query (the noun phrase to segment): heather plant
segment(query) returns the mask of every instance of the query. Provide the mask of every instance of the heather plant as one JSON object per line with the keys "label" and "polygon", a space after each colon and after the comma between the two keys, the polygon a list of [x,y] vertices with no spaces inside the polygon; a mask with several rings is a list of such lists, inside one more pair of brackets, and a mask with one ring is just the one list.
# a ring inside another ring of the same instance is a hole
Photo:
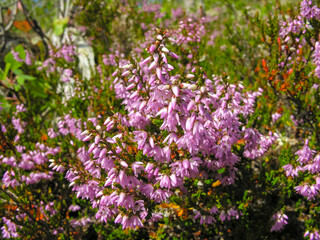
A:
{"label": "heather plant", "polygon": [[[87,204],[77,200],[70,190],[62,175],[63,168],[50,168],[49,156],[65,154],[68,149],[68,157],[71,152],[68,146],[72,141],[72,137],[64,140],[59,143],[49,140],[56,135],[54,128],[58,127],[59,131],[65,134],[71,133],[77,137],[76,130],[81,132],[82,122],[67,116],[65,112],[72,110],[80,117],[84,116],[91,103],[76,104],[96,92],[96,88],[86,92],[85,94],[80,92],[79,83],[84,80],[79,78],[81,73],[77,66],[78,61],[74,46],[70,45],[65,45],[58,49],[51,48],[48,60],[39,61],[20,45],[5,57],[6,66],[1,76],[3,80],[2,85],[10,97],[2,98],[1,117],[1,176],[2,180],[1,199],[2,219],[3,223],[2,234],[4,238],[19,237],[32,239],[47,238],[54,238],[60,236],[80,238],[86,234],[84,230],[92,223],[88,214],[83,215],[87,208]],[[83,212],[78,218],[78,213],[81,208]],[[100,105],[96,110],[102,110]]]}
{"label": "heather plant", "polygon": [[[50,147],[47,143],[48,138],[46,128],[53,119],[53,111],[61,99],[61,95],[55,93],[57,82],[50,82],[50,76],[36,71],[35,57],[30,57],[30,53],[20,46],[6,56],[6,68],[2,75],[3,85],[12,98],[2,98],[4,107],[1,114],[1,174],[2,178],[1,203],[3,225],[1,229],[4,238],[19,237],[24,237],[32,239],[41,238],[51,238],[63,230],[60,229],[65,229],[68,236],[72,228],[70,224],[65,218],[68,213],[70,191],[63,181],[59,180],[61,175],[55,173],[48,168],[49,155],[56,155],[60,150],[59,146]],[[33,76],[26,75],[25,70]]]}
{"label": "heather plant", "polygon": [[[82,239],[94,238],[117,239],[121,238],[138,239],[213,239],[217,238],[232,239],[319,239],[317,198],[319,189],[318,163],[319,117],[317,111],[319,103],[319,9],[313,1],[301,1],[299,7],[274,5],[276,14],[265,15],[272,7],[268,4],[255,13],[253,6],[244,8],[243,1],[224,5],[217,1],[206,1],[198,13],[191,13],[181,7],[173,8],[166,0],[161,4],[136,1],[79,1],[75,2],[77,10],[69,24],[85,31],[94,49],[96,66],[88,79],[79,67],[80,57],[77,46],[72,40],[58,48],[50,47],[47,57],[37,55],[19,45],[6,56],[4,69],[0,72],[1,86],[6,95],[1,98],[0,116],[1,154],[1,229],[3,238],[37,239],[41,238]],[[215,6],[215,13],[211,15],[208,6]]]}
{"label": "heather plant", "polygon": [[[294,218],[303,216],[306,227],[304,236],[311,239],[318,239],[317,205],[314,200],[317,195],[317,143],[319,139],[319,117],[317,111],[319,94],[318,90],[319,78],[317,74],[317,50],[319,34],[318,6],[312,1],[301,1],[297,13],[293,12],[287,15],[281,14],[273,16],[270,15],[267,23],[261,25],[262,38],[270,54],[261,60],[261,68],[258,81],[264,90],[265,98],[269,104],[264,103],[260,107],[269,113],[259,120],[265,123],[270,120],[274,123],[268,125],[272,128],[276,129],[280,135],[280,143],[282,147],[278,149],[280,153],[275,176],[279,179],[283,178],[283,170],[287,178],[280,182],[284,186],[290,187],[283,191],[287,200],[282,203],[282,208],[295,213]],[[290,222],[290,218],[286,218],[281,222]],[[289,210],[293,204],[297,205],[293,210]],[[288,204],[288,200],[292,201],[294,195],[296,200]],[[305,198],[297,197],[297,194],[301,195]],[[312,151],[309,146],[315,146]]]}
{"label": "heather plant", "polygon": [[[211,81],[196,64],[191,69],[191,73],[171,74],[174,68],[168,61],[169,57],[179,59],[177,55],[166,47],[165,41],[169,39],[174,42],[167,31],[159,30],[155,40],[147,49],[150,55],[143,60],[134,60],[125,62],[113,73],[115,93],[125,107],[125,112],[120,111],[109,117],[100,125],[98,120],[91,120],[91,127],[77,138],[84,141],[94,140],[87,149],[83,147],[78,150],[79,163],[76,168],[58,161],[54,162],[55,168],[69,168],[66,175],[78,197],[89,199],[95,209],[97,208],[96,218],[106,222],[114,218],[114,223],[121,223],[124,228],[142,227],[145,221],[158,221],[162,216],[161,210],[166,207],[165,203],[172,196],[192,195],[186,206],[188,214],[199,220],[201,224],[212,224],[218,220],[222,222],[240,217],[241,213],[236,206],[219,202],[210,193],[207,199],[201,192],[202,180],[208,185],[213,183],[227,187],[236,181],[236,164],[243,158],[254,159],[263,155],[268,149],[276,137],[271,133],[265,137],[254,129],[244,127],[247,123],[246,118],[253,112],[255,99],[261,92],[243,92],[243,85],[227,84],[227,79],[216,76]],[[196,188],[189,189],[196,179]],[[237,147],[239,156],[233,152]],[[197,201],[191,201],[196,196]]]}

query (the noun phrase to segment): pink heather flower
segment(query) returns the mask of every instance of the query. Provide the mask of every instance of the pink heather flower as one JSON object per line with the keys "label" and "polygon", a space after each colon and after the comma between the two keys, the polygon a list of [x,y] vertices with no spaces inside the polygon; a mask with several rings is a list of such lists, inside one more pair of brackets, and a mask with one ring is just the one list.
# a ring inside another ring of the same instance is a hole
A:
{"label": "pink heather flower", "polygon": [[146,196],[150,198],[153,194],[154,192],[154,186],[153,188],[152,184],[144,184],[140,187],[140,191]]}
{"label": "pink heather flower", "polygon": [[165,175],[161,175],[157,177],[158,182],[159,180],[160,186],[161,188],[165,188],[170,189],[172,188],[171,181],[169,177],[170,176]]}
{"label": "pink heather flower", "polygon": [[28,175],[30,176],[24,176],[24,174],[21,178],[23,182],[24,181],[27,185],[34,184],[35,184],[41,181],[42,180],[52,180],[53,178],[53,172],[45,173],[37,172],[33,172]]}
{"label": "pink heather flower", "polygon": [[71,77],[73,73],[71,69],[64,69],[61,80],[63,82],[70,82],[70,77]]}
{"label": "pink heather flower", "polygon": [[24,132],[24,128],[26,124],[27,123],[22,122],[20,119],[13,116],[12,119],[12,123],[14,127],[18,132],[20,134],[22,134]]}
{"label": "pink heather flower", "polygon": [[[118,223],[122,222],[121,223],[123,227],[123,229],[128,228],[136,229],[134,228],[139,227],[143,227],[143,225],[140,218],[136,216],[133,216],[129,217],[125,215],[124,216],[120,216],[122,217],[115,220],[116,223]],[[117,220],[117,222],[116,221]]]}
{"label": "pink heather flower", "polygon": [[308,237],[309,235],[309,239],[312,240],[320,240],[320,232],[319,234],[318,230],[314,229],[313,232],[307,231],[305,232],[304,237]]}
{"label": "pink heather flower", "polygon": [[[11,157],[5,157],[2,159],[2,163],[5,164],[15,167],[17,166],[17,164],[16,160],[13,156]],[[15,146],[18,147],[22,147],[20,146]]]}
{"label": "pink heather flower", "polygon": [[54,216],[57,212],[56,208],[55,210],[54,207],[54,202],[50,202],[46,205],[45,206],[45,210],[50,213],[50,216]]}
{"label": "pink heather flower", "polygon": [[5,126],[0,124],[1,128],[0,130],[4,133],[8,132],[7,131],[7,130]]}
{"label": "pink heather flower", "polygon": [[312,6],[312,1],[310,0],[302,0],[300,4],[300,15],[304,17],[308,20],[312,19],[313,18],[317,18],[315,19],[320,20],[320,10],[316,5]]}
{"label": "pink heather flower", "polygon": [[70,205],[68,210],[72,212],[75,212],[81,209],[80,206],[76,205]]}
{"label": "pink heather flower", "polygon": [[302,149],[298,150],[295,154],[299,156],[300,157],[296,160],[298,161],[302,164],[304,164],[310,161],[315,153],[316,152],[315,150],[311,150],[308,145],[309,140],[307,138],[305,141],[305,144]]}
{"label": "pink heather flower", "polygon": [[303,0],[302,2],[301,0],[300,7],[300,14],[304,17],[309,20],[312,18],[311,9],[312,1],[308,0]]}
{"label": "pink heather flower", "polygon": [[217,207],[215,206],[213,206],[210,210],[210,214],[217,214],[219,211]]}
{"label": "pink heather flower", "polygon": [[312,89],[317,90],[318,90],[319,86],[319,84],[313,84]]}
{"label": "pink heather flower", "polygon": [[305,183],[304,185],[300,185],[294,188],[299,194],[303,196],[308,198],[308,200],[312,200],[313,199],[317,196],[318,196],[318,192],[320,189],[320,185],[318,184],[312,185],[308,185]]}
{"label": "pink heather flower", "polygon": [[224,221],[227,217],[227,215],[225,211],[223,211],[225,210],[221,211],[220,216],[219,216],[221,221],[224,222]]}
{"label": "pink heather flower", "polygon": [[5,224],[1,227],[2,233],[2,237],[5,238],[17,238],[21,236],[17,233],[17,228],[18,226],[16,224],[5,217],[2,217],[3,223]]}
{"label": "pink heather flower", "polygon": [[29,51],[25,50],[26,55],[25,60],[26,65],[30,65],[28,66],[32,65],[32,60],[31,56],[32,56]]}
{"label": "pink heather flower", "polygon": [[67,77],[71,77],[73,73],[74,72],[70,69],[66,69],[65,68],[64,73]]}
{"label": "pink heather flower", "polygon": [[282,115],[278,113],[274,113],[273,115],[272,113],[272,119],[273,123],[277,122],[281,117]]}
{"label": "pink heather flower", "polygon": [[48,135],[50,138],[54,138],[58,136],[57,135],[52,128],[50,128],[46,131],[48,131]]}
{"label": "pink heather flower", "polygon": [[11,52],[15,60],[19,62],[23,62],[24,60],[20,58],[19,52],[15,52],[13,49]]}
{"label": "pink heather flower", "polygon": [[141,172],[145,170],[144,165],[143,167],[143,162],[133,162],[131,166],[133,170],[136,177],[138,177],[138,176]]}
{"label": "pink heather flower", "polygon": [[312,56],[313,58],[313,60],[316,66],[315,73],[315,74],[319,79],[320,77],[320,45],[318,41],[315,44],[315,48]]}
{"label": "pink heather flower", "polygon": [[200,224],[212,224],[212,222],[216,222],[216,219],[213,217],[209,215],[201,215],[200,212],[197,212],[197,213],[194,218],[196,218],[194,219],[200,218]]}
{"label": "pink heather flower", "polygon": [[2,179],[2,181],[6,187],[15,187],[20,185],[20,183],[14,178],[15,176],[15,174],[13,170],[9,171],[6,171]]}
{"label": "pink heather flower", "polygon": [[286,164],[288,165],[283,166],[283,168],[286,174],[286,176],[297,177],[298,175],[298,171],[300,171],[296,168],[295,170],[291,164]]}
{"label": "pink heather flower", "polygon": [[289,217],[281,212],[278,212],[272,216],[272,220],[276,221],[275,222],[275,223],[272,227],[270,231],[270,232],[277,231],[281,231],[288,222],[287,223],[288,218]]}
{"label": "pink heather flower", "polygon": [[17,105],[16,108],[17,112],[25,112],[27,110],[24,106],[24,104],[19,104],[21,105]]}
{"label": "pink heather flower", "polygon": [[79,227],[84,227],[91,223],[92,221],[91,219],[87,217],[84,217],[80,219],[72,219],[70,222],[72,226],[76,228]]}
{"label": "pink heather flower", "polygon": [[151,199],[155,200],[158,203],[160,203],[164,201],[169,198],[172,194],[172,192],[167,190],[162,189],[158,189],[154,191],[151,195]]}

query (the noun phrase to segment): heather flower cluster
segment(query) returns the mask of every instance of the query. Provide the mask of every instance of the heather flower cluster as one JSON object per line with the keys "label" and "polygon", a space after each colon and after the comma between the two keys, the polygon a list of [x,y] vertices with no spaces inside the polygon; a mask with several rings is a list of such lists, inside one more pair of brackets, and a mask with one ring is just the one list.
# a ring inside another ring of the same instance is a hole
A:
{"label": "heather flower cluster", "polygon": [[20,58],[20,56],[19,52],[17,52],[13,50],[11,52],[15,60],[19,62],[23,62],[27,65],[29,66],[32,65],[33,59],[35,58],[32,54],[32,53],[27,50],[24,50],[24,56],[25,54],[24,58]]}
{"label": "heather flower cluster", "polygon": [[284,169],[287,176],[294,177],[298,177],[299,172],[308,172],[312,176],[313,174],[314,178],[310,183],[310,180],[294,188],[297,192],[310,200],[314,199],[318,196],[318,192],[320,188],[320,178],[317,176],[320,170],[319,166],[320,154],[315,155],[316,151],[315,150],[311,150],[308,144],[308,139],[307,139],[302,149],[299,150],[295,153],[298,157],[297,161],[298,165],[294,167],[290,164],[283,166],[283,170]]}
{"label": "heather flower cluster", "polygon": [[1,227],[2,233],[3,238],[8,239],[13,238],[17,238],[21,236],[17,233],[17,226],[13,222],[8,219],[4,217],[3,216],[2,220],[4,223],[5,224]]}
{"label": "heather flower cluster", "polygon": [[50,57],[43,62],[42,61],[42,66],[38,67],[38,70],[46,69],[48,72],[49,73],[51,73],[55,71],[57,66],[57,60],[59,61],[64,60],[68,63],[75,61],[74,55],[75,56],[76,55],[75,48],[76,50],[75,46],[71,45],[63,45],[62,47],[57,50],[53,49],[50,49],[49,54]]}
{"label": "heather flower cluster", "polygon": [[[237,169],[235,165],[241,160],[233,151],[233,147],[241,139],[245,140],[244,156],[251,159],[259,157],[266,152],[276,137],[272,135],[264,136],[254,129],[245,127],[245,122],[240,122],[240,115],[245,118],[253,112],[255,100],[261,92],[243,92],[243,85],[226,84],[221,77],[214,76],[212,81],[203,73],[172,74],[174,68],[167,59],[180,59],[177,55],[166,47],[166,42],[171,39],[166,31],[157,30],[158,34],[153,43],[146,48],[150,56],[140,61],[129,61],[114,72],[114,87],[117,97],[121,99],[127,114],[118,113],[106,119],[103,126],[97,125],[94,130],[82,132],[83,141],[90,141],[89,149],[79,148],[78,155],[86,172],[81,172],[71,166],[66,175],[78,197],[90,200],[93,206],[98,209],[96,218],[106,222],[114,218],[114,223],[121,223],[124,228],[142,227],[145,221],[157,221],[162,215],[152,206],[168,201],[176,190],[185,191],[184,182],[185,178],[216,179],[226,186],[234,183]],[[195,218],[200,218],[200,222],[209,224],[217,220],[210,214],[218,212],[209,210],[206,215],[195,210]],[[221,212],[220,221],[240,216],[236,210],[229,210],[228,214]],[[223,168],[227,169],[224,174],[217,172]]]}
{"label": "heather flower cluster", "polygon": [[[319,45],[318,38],[311,38],[307,35],[316,27],[317,22],[320,21],[320,9],[310,0],[302,0],[300,6],[300,14],[293,19],[289,19],[280,23],[280,30],[279,34],[281,43],[281,48],[283,52],[287,55],[287,60],[290,64],[295,65],[294,61],[301,55],[304,46],[309,45],[311,49],[312,54],[313,62],[316,65],[315,74],[320,79]],[[305,63],[308,61],[303,57],[299,60]],[[279,64],[283,67],[285,63],[284,61]],[[287,47],[290,43],[291,47]]]}
{"label": "heather flower cluster", "polygon": [[288,224],[287,219],[288,221],[288,216],[282,213],[283,212],[279,212],[275,214],[274,214],[272,218],[273,221],[275,222],[270,231],[272,232],[275,231],[281,231],[284,227],[284,226]]}

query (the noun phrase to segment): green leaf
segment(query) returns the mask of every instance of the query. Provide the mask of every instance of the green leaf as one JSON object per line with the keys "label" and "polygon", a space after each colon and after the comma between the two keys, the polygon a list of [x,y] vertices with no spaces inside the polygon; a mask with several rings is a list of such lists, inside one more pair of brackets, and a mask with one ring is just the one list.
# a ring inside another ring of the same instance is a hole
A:
{"label": "green leaf", "polygon": [[19,53],[19,56],[21,59],[25,59],[26,57],[26,53],[22,45],[19,45],[15,47],[15,51]]}
{"label": "green leaf", "polygon": [[274,185],[278,182],[280,178],[279,177],[276,177],[274,180],[273,178],[272,185]]}
{"label": "green leaf", "polygon": [[9,70],[11,66],[11,63],[7,63],[5,66],[5,69],[1,78],[3,80],[5,80],[8,74]]}
{"label": "green leaf", "polygon": [[32,80],[30,81],[37,79],[34,77],[29,75],[25,75],[20,69],[17,69],[13,71],[16,75],[22,77],[26,80]]}
{"label": "green leaf", "polygon": [[205,182],[204,180],[205,184],[211,184],[212,182],[212,180],[205,180]]}
{"label": "green leaf", "polygon": [[23,75],[23,73],[21,69],[16,69],[12,71],[18,76],[21,75]]}
{"label": "green leaf", "polygon": [[245,192],[243,196],[243,200],[245,200],[247,197],[248,191],[246,189]]}
{"label": "green leaf", "polygon": [[32,81],[36,79],[35,77],[28,75],[23,75],[23,77],[27,80]]}
{"label": "green leaf", "polygon": [[19,62],[15,60],[12,53],[8,53],[5,57],[5,60],[6,64],[10,64],[9,67],[9,69],[14,70],[19,68],[24,64],[21,62]]}
{"label": "green leaf", "polygon": [[18,84],[23,85],[25,82],[25,80],[31,80],[31,81],[35,79],[35,77],[31,77],[33,76],[23,74],[23,73],[20,69],[16,69],[12,71],[17,75],[17,80]]}
{"label": "green leaf", "polygon": [[66,18],[61,18],[63,19],[58,19],[54,20],[53,27],[53,33],[57,36],[58,36],[62,35],[64,31],[68,24],[68,20],[70,19]]}
{"label": "green leaf", "polygon": [[25,79],[23,76],[18,76],[17,79],[18,84],[20,85],[24,85]]}
{"label": "green leaf", "polygon": [[38,80],[37,82],[31,81],[33,82],[28,82],[26,85],[27,88],[33,96],[42,98],[46,98],[47,97],[47,93],[44,91],[44,87],[43,84],[39,84]]}
{"label": "green leaf", "polygon": [[15,91],[19,91],[21,87],[19,87],[21,86],[17,84],[15,85],[14,86]]}

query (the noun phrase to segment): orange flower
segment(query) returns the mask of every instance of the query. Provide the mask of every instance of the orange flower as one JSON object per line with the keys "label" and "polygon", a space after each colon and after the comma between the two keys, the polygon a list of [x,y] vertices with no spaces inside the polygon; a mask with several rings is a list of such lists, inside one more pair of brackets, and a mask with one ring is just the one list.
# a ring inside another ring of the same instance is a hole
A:
{"label": "orange flower", "polygon": [[268,67],[266,62],[263,58],[262,61],[263,69],[267,74],[269,70],[268,71]]}
{"label": "orange flower", "polygon": [[47,136],[46,134],[43,134],[41,138],[43,141],[46,141],[48,137]]}

